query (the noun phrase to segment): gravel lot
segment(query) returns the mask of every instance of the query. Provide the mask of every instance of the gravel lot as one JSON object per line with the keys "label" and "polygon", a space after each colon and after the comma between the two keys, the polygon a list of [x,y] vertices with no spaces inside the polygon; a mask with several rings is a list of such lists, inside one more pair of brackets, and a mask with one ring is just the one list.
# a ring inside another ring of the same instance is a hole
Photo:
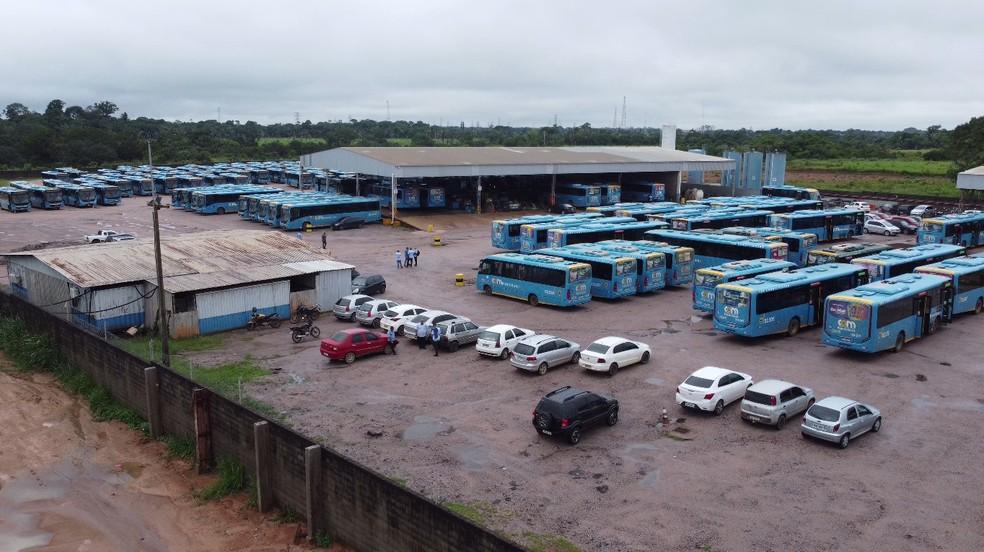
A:
{"label": "gravel lot", "polygon": [[[351,365],[329,364],[320,357],[315,340],[293,345],[284,329],[231,333],[224,350],[198,354],[202,363],[250,354],[278,371],[247,391],[286,412],[293,426],[438,500],[469,504],[493,527],[521,537],[527,531],[564,536],[585,550],[980,550],[984,544],[984,509],[979,491],[984,481],[984,442],[976,418],[984,413],[984,356],[979,349],[984,317],[963,316],[930,338],[910,343],[903,353],[865,356],[822,346],[818,329],[807,329],[794,338],[777,337],[751,341],[717,333],[708,318],[694,315],[689,287],[613,302],[596,300],[577,310],[559,310],[476,293],[473,286],[454,287],[454,274],[461,272],[471,284],[479,257],[490,252],[488,217],[431,216],[447,245],[431,248],[431,233],[378,226],[329,235],[332,252],[364,273],[379,272],[388,280],[387,298],[460,313],[484,325],[510,322],[586,344],[603,335],[621,335],[650,343],[654,354],[651,363],[623,369],[614,379],[570,367],[554,369],[543,377],[517,372],[506,363],[478,358],[472,348],[438,356],[402,344],[398,356],[364,358]],[[672,402],[675,385],[690,372],[707,364],[747,371],[757,379],[779,377],[814,388],[819,398],[836,394],[872,403],[884,413],[883,431],[862,437],[845,450],[801,439],[795,419],[783,431],[742,423],[734,404],[719,418],[683,410]],[[0,215],[0,249],[42,240],[78,239],[104,222],[149,237],[149,210],[135,197],[120,208]],[[565,384],[614,395],[622,404],[620,424],[589,431],[577,447],[536,435],[529,416],[540,396]],[[204,217],[182,211],[162,214],[168,233],[210,228],[260,228],[231,215]],[[422,249],[419,268],[396,270],[392,252],[406,245]],[[350,325],[325,317],[318,322],[325,335]],[[669,434],[657,425],[663,407],[672,419]],[[383,431],[382,437],[367,437],[369,429]],[[304,236],[319,242],[320,232]],[[894,238],[901,245],[913,239]]]}

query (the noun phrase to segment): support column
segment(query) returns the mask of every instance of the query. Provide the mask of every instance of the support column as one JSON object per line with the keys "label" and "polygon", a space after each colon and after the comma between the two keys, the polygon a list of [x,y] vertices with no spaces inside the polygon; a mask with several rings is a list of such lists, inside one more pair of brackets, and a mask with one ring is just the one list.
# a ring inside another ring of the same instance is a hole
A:
{"label": "support column", "polygon": [[157,439],[162,435],[160,406],[158,373],[156,367],[147,367],[145,370],[145,391],[147,414],[151,437]]}
{"label": "support column", "polygon": [[304,450],[305,465],[306,508],[308,539],[313,542],[318,535],[324,532],[320,508],[321,482],[321,447],[317,445],[311,445]]}
{"label": "support column", "polygon": [[482,177],[478,175],[477,180],[476,205],[476,214],[482,214],[482,192],[483,188],[482,183]]}
{"label": "support column", "polygon": [[273,503],[271,476],[270,424],[266,421],[254,423],[254,448],[256,472],[255,477],[257,492],[257,503],[258,511],[262,513],[271,510]]}
{"label": "support column", "polygon": [[555,193],[556,183],[556,172],[551,175],[551,184],[549,200],[549,206],[553,207],[556,203],[556,197]]}
{"label": "support column", "polygon": [[204,473],[210,470],[213,464],[210,421],[210,400],[211,392],[203,388],[193,389],[193,402],[196,443],[196,463],[198,473]]}
{"label": "support column", "polygon": [[395,174],[391,174],[391,222],[395,224],[397,211],[396,205],[397,201],[397,178]]}

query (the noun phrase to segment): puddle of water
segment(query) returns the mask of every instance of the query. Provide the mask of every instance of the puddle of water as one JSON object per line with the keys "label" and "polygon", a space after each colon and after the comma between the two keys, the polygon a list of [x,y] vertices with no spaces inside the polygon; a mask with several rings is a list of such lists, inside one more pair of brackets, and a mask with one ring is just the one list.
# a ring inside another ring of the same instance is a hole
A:
{"label": "puddle of water", "polygon": [[936,409],[941,408],[957,410],[962,410],[980,412],[984,412],[984,403],[979,399],[975,400],[963,399],[947,399],[938,403],[927,399],[923,397],[918,397],[911,400],[912,406],[922,409]]}
{"label": "puddle of water", "polygon": [[489,462],[488,453],[488,449],[484,447],[476,447],[457,448],[454,452],[465,470],[472,471],[481,471],[485,469]]}
{"label": "puddle of water", "polygon": [[644,380],[646,384],[647,383],[653,385],[662,385],[666,382],[662,379],[657,377],[651,377]]}
{"label": "puddle of water", "polygon": [[455,430],[446,420],[425,416],[419,416],[414,418],[415,423],[407,427],[402,434],[402,439],[411,441],[428,440],[432,439],[440,435],[447,435]]}

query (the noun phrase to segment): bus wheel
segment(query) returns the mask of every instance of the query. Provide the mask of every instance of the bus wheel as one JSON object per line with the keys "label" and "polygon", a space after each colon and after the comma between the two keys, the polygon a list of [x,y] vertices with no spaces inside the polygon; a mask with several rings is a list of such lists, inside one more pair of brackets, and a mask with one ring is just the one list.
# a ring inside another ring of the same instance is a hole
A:
{"label": "bus wheel", "polygon": [[488,296],[491,296],[492,294],[492,288],[488,285],[487,285],[483,287],[483,293]]}
{"label": "bus wheel", "polygon": [[904,347],[905,341],[905,336],[904,332],[900,332],[897,337],[893,351],[897,353],[902,351]]}
{"label": "bus wheel", "polygon": [[800,321],[798,317],[795,317],[791,319],[787,328],[787,335],[791,337],[797,335],[801,325]]}
{"label": "bus wheel", "polygon": [[224,208],[221,207],[217,209],[217,214],[222,215],[224,215],[226,212]]}
{"label": "bus wheel", "polygon": [[528,297],[528,303],[532,306],[537,306],[538,304],[538,299],[536,295],[531,293]]}
{"label": "bus wheel", "polygon": [[976,303],[974,311],[973,311],[975,315],[980,314],[983,310],[984,312],[984,298],[979,298]]}

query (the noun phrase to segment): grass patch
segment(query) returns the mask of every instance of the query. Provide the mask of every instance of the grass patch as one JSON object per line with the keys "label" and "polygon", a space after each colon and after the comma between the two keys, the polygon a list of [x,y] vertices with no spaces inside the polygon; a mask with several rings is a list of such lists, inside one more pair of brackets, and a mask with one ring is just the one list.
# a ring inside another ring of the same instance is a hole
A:
{"label": "grass patch", "polygon": [[280,510],[274,518],[274,522],[275,521],[281,524],[291,524],[299,522],[301,518],[297,512],[293,511],[289,506]]}
{"label": "grass patch", "polygon": [[473,502],[467,503],[450,502],[443,504],[447,509],[473,522],[481,525],[485,523],[488,517],[491,513],[491,507],[480,503]]}
{"label": "grass patch", "polygon": [[392,482],[405,489],[408,488],[408,480],[404,478],[396,477],[389,477],[389,478]]}
{"label": "grass patch", "polygon": [[258,139],[258,143],[260,146],[271,143],[289,144],[292,142],[298,142],[306,144],[326,144],[325,140],[321,138],[303,138],[281,137],[262,137]]}
{"label": "grass patch", "polygon": [[582,550],[565,538],[557,535],[541,534],[530,532],[522,534],[527,543],[531,552],[582,552]]}
{"label": "grass patch", "polygon": [[389,138],[386,140],[389,145],[405,147],[412,145],[412,139],[408,138]]}
{"label": "grass patch", "polygon": [[167,446],[167,458],[179,458],[189,460],[193,460],[196,453],[195,441],[189,438],[172,435],[167,435],[162,438],[162,442]]}
{"label": "grass patch", "polygon": [[872,178],[842,181],[813,181],[796,183],[793,178],[789,184],[810,187],[823,191],[868,192],[958,199],[960,194],[954,183],[946,179],[937,178],[900,177],[898,178]]}
{"label": "grass patch", "polygon": [[[220,348],[225,343],[225,337],[219,334],[169,340],[169,351],[171,355],[180,354],[188,352],[199,352]],[[121,347],[135,355],[147,359],[151,356],[156,359],[162,358],[160,340],[155,336],[143,335],[120,340]]]}
{"label": "grass patch", "polygon": [[217,469],[219,479],[209,486],[195,494],[196,498],[202,501],[209,501],[219,499],[244,490],[248,488],[250,484],[244,465],[233,459],[229,458],[221,458],[218,464]]}
{"label": "grass patch", "polygon": [[949,170],[953,168],[952,161],[929,161],[909,156],[901,158],[879,158],[829,159],[793,159],[789,161],[788,170],[799,171],[816,170],[846,172],[872,172],[893,173],[905,175],[936,176],[945,176]]}
{"label": "grass patch", "polygon": [[314,546],[320,548],[329,548],[332,544],[332,539],[328,534],[324,533],[319,533],[313,536]]}

